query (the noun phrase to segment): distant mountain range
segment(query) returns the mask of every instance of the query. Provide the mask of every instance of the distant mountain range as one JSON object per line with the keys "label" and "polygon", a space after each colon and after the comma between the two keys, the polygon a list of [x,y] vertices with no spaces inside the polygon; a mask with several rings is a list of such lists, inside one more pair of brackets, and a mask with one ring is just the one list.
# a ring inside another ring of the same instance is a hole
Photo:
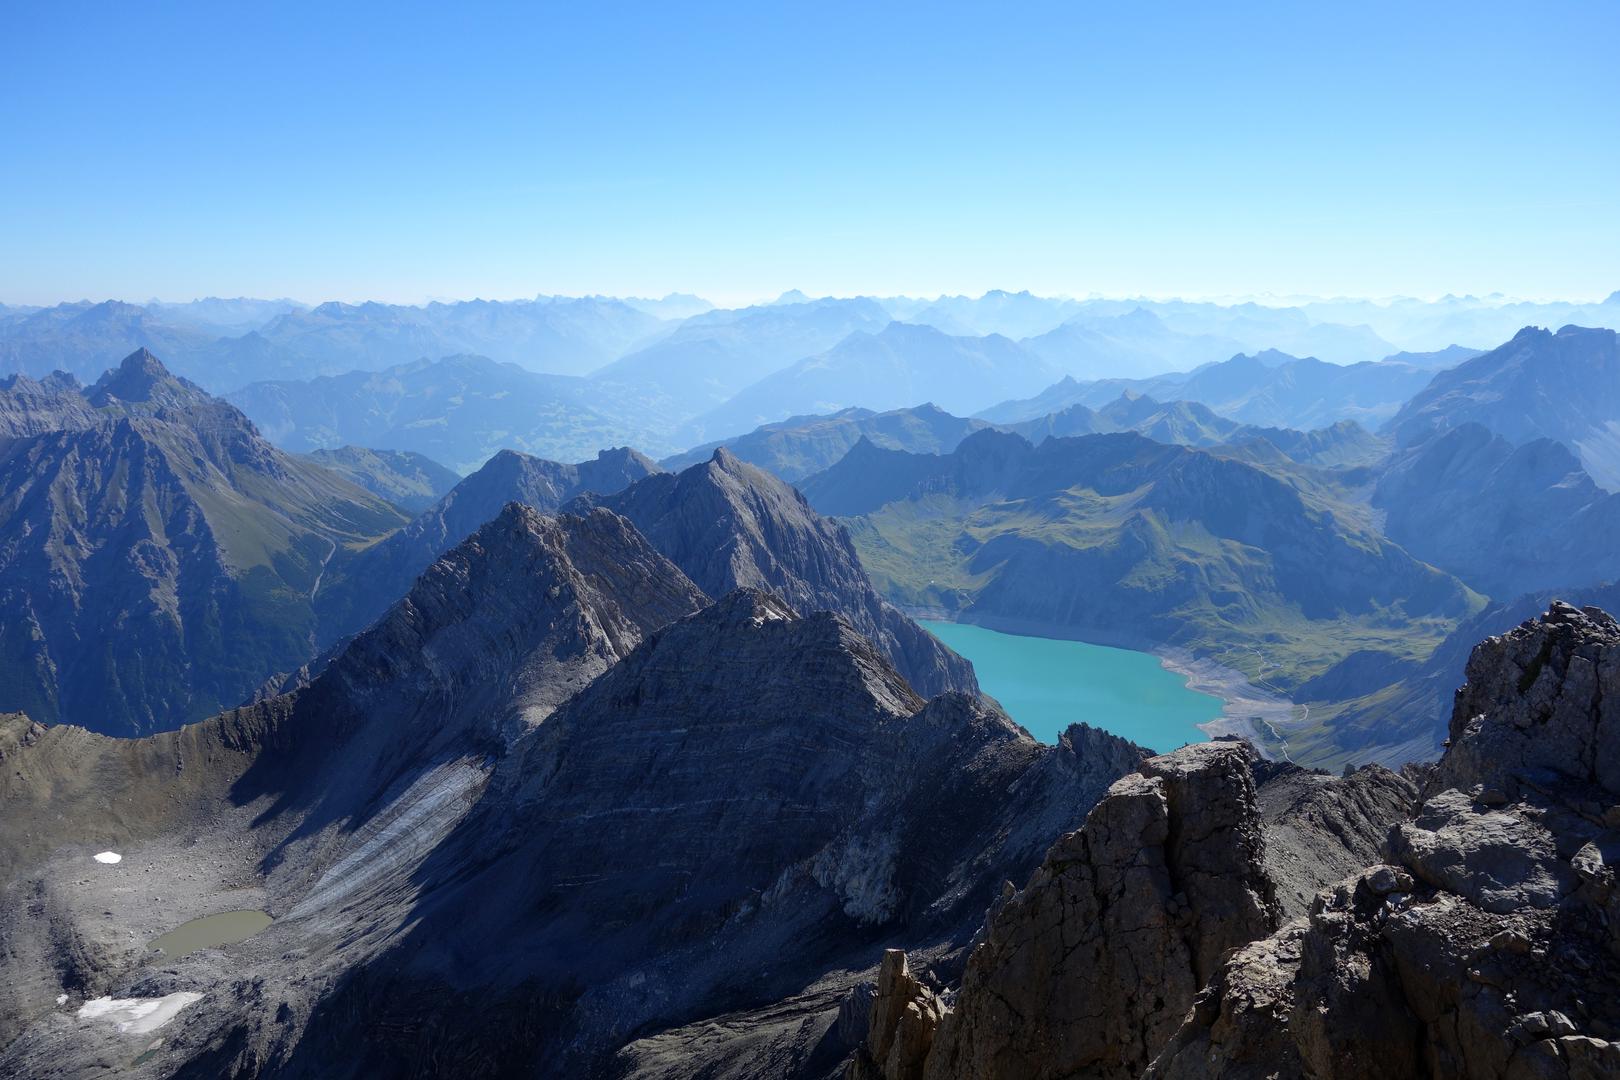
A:
{"label": "distant mountain range", "polygon": [[719,408],[703,414],[681,430],[697,440],[747,430],[788,416],[829,412],[853,406],[883,411],[931,400],[946,410],[966,415],[1014,386],[1033,392],[1061,373],[1062,369],[1003,336],[955,337],[929,327],[893,322],[876,332],[853,332],[825,351],[808,356],[736,393]]}
{"label": "distant mountain range", "polygon": [[[672,294],[661,299],[589,297],[408,305],[213,298],[182,303],[75,302],[48,308],[0,307],[0,370],[40,378],[60,369],[86,381],[136,347],[147,347],[210,392],[236,392],[256,382],[303,382],[474,354],[551,376],[591,375],[574,404],[620,423],[620,436],[656,452],[742,434],[762,423],[849,406],[886,410],[930,399],[957,413],[971,413],[1037,394],[1036,373],[1100,384],[1081,396],[1065,385],[1018,415],[991,416],[1002,421],[1030,419],[1077,402],[1098,408],[1127,388],[1161,400],[1194,400],[1240,422],[1309,430],[1350,417],[1375,428],[1420,388],[1414,371],[1434,371],[1463,359],[1463,347],[1506,339],[1501,322],[1620,326],[1620,303],[1513,305],[1493,299],[1448,298],[1434,303],[1334,301],[1277,304],[1054,298],[994,290],[976,298],[810,298],[793,291],[771,303],[720,311],[692,295]],[[1264,386],[1254,372],[1232,384],[1175,388],[1209,365],[1270,350],[1323,359],[1318,372],[1305,359]],[[573,457],[595,450],[560,435],[528,444],[537,452]],[[1338,377],[1334,364],[1388,360],[1375,370]]]}
{"label": "distant mountain range", "polygon": [[[93,304],[84,302],[0,316],[0,369],[40,376],[59,369],[88,379],[131,348],[144,347],[168,358],[176,370],[217,393],[264,379],[297,379],[381,369],[430,357],[472,352],[533,370],[557,374],[578,374],[595,369],[674,328],[676,317],[658,316],[659,302],[628,303],[610,298],[538,298],[527,301],[434,303],[419,307],[376,303],[346,304],[331,302],[310,309],[286,301],[222,300],[144,307],[116,301]],[[690,312],[700,303],[676,300],[669,309]]]}
{"label": "distant mountain range", "polygon": [[1343,420],[1354,420],[1373,430],[1394,416],[1408,399],[1426,386],[1435,375],[1433,368],[1390,359],[1346,365],[1330,364],[1312,357],[1298,358],[1275,350],[1249,355],[1239,355],[1186,372],[1141,379],[1110,378],[1083,382],[1068,376],[1029,399],[1007,401],[975,414],[994,423],[1014,423],[1052,413],[1076,404],[1098,409],[1126,391],[1163,400],[1183,400],[1200,403],[1229,419],[1248,424],[1304,430],[1329,426]]}
{"label": "distant mountain range", "polygon": [[[874,300],[860,298],[782,303],[744,309],[711,311],[687,320],[665,339],[628,355],[594,373],[592,381],[604,393],[653,418],[669,430],[724,403],[751,384],[805,357],[821,353],[854,334],[879,330],[890,321],[886,310]],[[681,441],[701,439],[701,433]],[[747,422],[739,431],[755,426]]]}
{"label": "distant mountain range", "polygon": [[664,468],[677,469],[699,462],[722,445],[741,459],[794,483],[834,465],[862,439],[880,447],[924,454],[948,454],[966,437],[989,426],[1013,431],[1036,443],[1046,438],[1133,430],[1163,443],[1203,447],[1221,446],[1263,462],[1283,460],[1326,468],[1369,465],[1387,456],[1392,445],[1387,438],[1373,435],[1351,420],[1312,432],[1244,425],[1221,417],[1202,405],[1179,401],[1163,403],[1127,391],[1099,410],[1077,404],[1037,419],[1009,425],[993,425],[983,420],[956,416],[931,403],[879,413],[854,407],[825,415],[800,416],[762,426],[743,436],[705,444],[662,461]]}
{"label": "distant mountain range", "polygon": [[1082,314],[1044,333],[1024,340],[1025,346],[1075,379],[1147,377],[1173,371],[1186,370],[1233,356],[1244,350],[1238,339],[1207,333],[1188,334],[1174,331],[1160,317],[1139,306],[1118,315]]}
{"label": "distant mountain range", "polygon": [[1247,462],[1210,452],[1159,444],[1135,433],[1047,439],[1036,446],[1018,435],[986,430],[968,437],[949,455],[918,455],[859,443],[841,462],[800,484],[814,507],[847,520],[865,565],[888,597],[906,606],[1005,629],[1139,647],[1178,646],[1213,655],[1285,692],[1343,658],[1345,640],[1375,641],[1420,655],[1481,602],[1457,580],[1420,562],[1375,531],[1368,515],[1324,489],[1296,483]]}
{"label": "distant mountain range", "polygon": [[1468,423],[1479,423],[1514,443],[1545,438],[1559,441],[1578,454],[1587,473],[1609,490],[1620,490],[1620,342],[1614,330],[1566,326],[1555,333],[1527,326],[1501,347],[1436,374],[1432,381],[1403,406],[1390,425],[1400,444],[1410,446],[1435,434]]}
{"label": "distant mountain range", "polygon": [[474,471],[500,449],[514,449],[555,459],[585,458],[606,446],[633,443],[659,452],[670,446],[638,424],[629,409],[612,415],[597,406],[605,400],[587,380],[566,376],[544,375],[482,357],[460,356],[433,361],[419,361],[376,372],[358,372],[303,381],[254,383],[228,395],[276,443],[300,453],[347,444],[418,452],[461,472]]}
{"label": "distant mountain range", "polygon": [[969,434],[988,425],[983,421],[954,416],[932,403],[881,412],[863,408],[842,409],[827,415],[799,416],[761,426],[747,434],[699,446],[660,462],[664,468],[675,470],[706,460],[722,445],[743,461],[760,467],[791,483],[835,464],[862,437],[880,446],[924,453],[947,453]]}

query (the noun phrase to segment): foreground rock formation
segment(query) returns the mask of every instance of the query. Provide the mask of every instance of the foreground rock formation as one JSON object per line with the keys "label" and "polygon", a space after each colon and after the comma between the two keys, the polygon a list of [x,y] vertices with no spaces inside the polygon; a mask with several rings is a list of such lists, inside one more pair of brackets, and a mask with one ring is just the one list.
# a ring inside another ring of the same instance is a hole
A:
{"label": "foreground rock formation", "polygon": [[1543,618],[1476,648],[1450,724],[1451,746],[1425,787],[1425,802],[1387,839],[1387,864],[1370,867],[1320,896],[1308,916],[1239,952],[1227,964],[1152,1071],[1162,1077],[1250,1076],[1295,1073],[1346,1080],[1387,1076],[1583,1077],[1620,1076],[1620,946],[1620,897],[1614,889],[1620,851],[1620,626],[1604,612],[1555,604]]}
{"label": "foreground rock formation", "polygon": [[[1302,1076],[1349,1080],[1397,1077],[1547,1078],[1620,1076],[1620,982],[1620,898],[1613,869],[1620,856],[1620,625],[1601,611],[1554,604],[1545,616],[1476,648],[1451,723],[1451,747],[1419,786],[1375,766],[1338,780],[1265,765],[1258,797],[1241,746],[1215,742],[1151,760],[1112,787],[1079,831],[1058,841],[1028,885],[997,903],[955,993],[920,983],[899,953],[885,958],[868,1013],[870,1030],[846,1073],[853,1078],[1159,1077],[1176,1080]],[[1362,852],[1389,814],[1380,860],[1316,892],[1307,913],[1278,926],[1277,887]]]}

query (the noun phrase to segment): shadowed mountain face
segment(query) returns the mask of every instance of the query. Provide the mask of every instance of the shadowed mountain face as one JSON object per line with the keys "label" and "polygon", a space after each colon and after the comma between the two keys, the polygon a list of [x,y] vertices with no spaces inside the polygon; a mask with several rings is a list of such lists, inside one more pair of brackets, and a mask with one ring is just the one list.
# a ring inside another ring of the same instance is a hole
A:
{"label": "shadowed mountain face", "polygon": [[1479,591],[1501,598],[1551,587],[1620,578],[1620,552],[1612,541],[1620,527],[1620,495],[1600,490],[1566,446],[1545,438],[1517,446],[1476,423],[1466,423],[1429,438],[1398,457],[1379,481],[1372,503],[1386,512],[1386,533],[1414,554],[1459,576]]}
{"label": "shadowed mountain face", "polygon": [[676,474],[660,474],[640,481],[614,496],[584,496],[582,503],[606,506],[633,521],[649,540],[713,597],[743,587],[773,591],[800,611],[836,611],[875,642],[882,653],[921,693],[934,694],[947,690],[977,691],[971,666],[876,594],[843,527],[818,515],[794,488],[721,449],[707,462]]}
{"label": "shadowed mountain face", "polygon": [[1528,326],[1503,346],[1436,375],[1432,383],[1403,407],[1390,426],[1401,444],[1409,447],[1437,433],[1475,422],[1515,443],[1549,438],[1563,443],[1578,454],[1587,473],[1609,490],[1620,490],[1620,341],[1613,330],[1565,326],[1556,333]]}
{"label": "shadowed mountain face", "polygon": [[[636,1033],[782,999],[831,972],[847,972],[896,934],[959,954],[986,903],[1141,755],[1125,741],[1077,726],[1057,748],[1037,744],[992,707],[956,694],[924,704],[864,635],[834,613],[801,617],[776,597],[742,590],[689,617],[702,595],[625,520],[604,509],[548,519],[514,505],[430,568],[401,602],[304,688],[178,732],[126,743],[10,718],[0,730],[7,815],[0,822],[0,925],[13,955],[1,1001],[0,1072],[67,1077],[122,1047],[111,1025],[84,1023],[64,1042],[49,1015],[64,979],[73,995],[200,992],[211,1006],[182,1011],[149,1059],[166,1074],[402,1076],[427,1059],[486,1074],[601,1068]],[[140,951],[154,917],[187,918],[222,902],[266,908],[278,921],[220,962],[217,952],[152,962]],[[82,879],[86,833],[121,850],[123,873],[158,867],[177,850],[194,869],[162,910],[110,900],[116,877],[67,890],[69,875]],[[357,1042],[354,1024],[399,1035]],[[798,1051],[814,1057],[824,1018]],[[105,792],[121,792],[118,814],[108,814]],[[74,943],[65,976],[58,942]]]}
{"label": "shadowed mountain face", "polygon": [[319,607],[328,642],[359,630],[409,589],[418,575],[511,503],[519,503],[549,514],[585,491],[614,492],[658,470],[656,465],[632,449],[618,448],[599,452],[595,459],[575,464],[548,461],[510,450],[500,452],[397,532],[359,554],[324,585]]}
{"label": "shadowed mountain face", "polygon": [[[8,614],[0,631],[0,705],[121,735],[178,726],[243,699],[269,675],[297,667],[312,655],[318,635],[313,602],[328,569],[405,520],[401,512],[331,472],[283,453],[265,442],[240,412],[167,373],[154,357],[141,350],[80,395],[78,405],[39,420],[73,426],[13,440],[0,453],[0,595]],[[68,401],[72,392],[63,385],[56,400]]]}
{"label": "shadowed mountain face", "polygon": [[408,451],[375,450],[356,446],[347,446],[329,450],[317,450],[307,455],[311,460],[346,477],[358,485],[409,512],[418,513],[426,509],[450,491],[460,479],[459,475],[423,455]]}

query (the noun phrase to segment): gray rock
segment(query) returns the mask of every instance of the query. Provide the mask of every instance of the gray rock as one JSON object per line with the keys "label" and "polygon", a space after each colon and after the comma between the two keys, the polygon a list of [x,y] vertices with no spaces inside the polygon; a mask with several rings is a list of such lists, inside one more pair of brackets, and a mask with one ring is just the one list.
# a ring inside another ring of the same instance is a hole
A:
{"label": "gray rock", "polygon": [[711,596],[719,597],[738,587],[772,591],[800,612],[835,611],[875,642],[882,653],[920,693],[929,696],[950,690],[973,693],[979,688],[970,665],[879,596],[864,571],[845,528],[816,512],[796,489],[720,447],[708,461],[679,473],[653,475],[612,496],[583,496],[582,502],[605,506],[632,520],[648,539]]}
{"label": "gray rock", "polygon": [[[933,1037],[926,1077],[1123,1077],[1136,1075],[1175,1028],[1225,951],[1268,933],[1277,924],[1278,912],[1262,869],[1263,840],[1250,772],[1252,750],[1242,743],[1204,743],[1143,762],[1142,773],[1116,781],[1079,830],[1058,841],[1024,889],[1000,904],[967,966],[956,1001]],[[879,1063],[882,1034],[876,1012],[868,1052]]]}
{"label": "gray rock", "polygon": [[[1620,629],[1603,613],[1555,605],[1545,617],[1477,647],[1452,720],[1453,744],[1427,781],[1428,797],[1412,818],[1391,831],[1384,864],[1323,892],[1308,915],[1231,957],[1147,1074],[1163,1078],[1250,1077],[1281,1074],[1352,1080],[1425,1075],[1485,1078],[1620,1076],[1620,1049],[1608,1040],[1620,1033],[1620,941],[1604,852],[1614,792],[1604,781],[1609,719],[1601,687],[1620,656]],[[1408,894],[1400,875],[1415,877]],[[1473,798],[1494,791],[1488,804]]]}

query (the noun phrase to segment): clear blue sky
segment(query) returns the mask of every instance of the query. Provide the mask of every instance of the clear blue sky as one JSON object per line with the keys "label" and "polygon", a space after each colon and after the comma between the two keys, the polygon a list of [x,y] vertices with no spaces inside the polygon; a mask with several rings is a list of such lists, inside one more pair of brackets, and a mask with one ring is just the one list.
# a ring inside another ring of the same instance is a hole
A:
{"label": "clear blue sky", "polygon": [[814,294],[976,292],[993,287],[1077,294],[1436,294],[1449,291],[1586,299],[1620,288],[1620,3],[1068,3],[1045,5],[841,4],[468,6],[22,3],[0,15],[0,301],[247,295],[386,300],[569,293],[659,294],[678,288],[733,302],[798,287]]}

